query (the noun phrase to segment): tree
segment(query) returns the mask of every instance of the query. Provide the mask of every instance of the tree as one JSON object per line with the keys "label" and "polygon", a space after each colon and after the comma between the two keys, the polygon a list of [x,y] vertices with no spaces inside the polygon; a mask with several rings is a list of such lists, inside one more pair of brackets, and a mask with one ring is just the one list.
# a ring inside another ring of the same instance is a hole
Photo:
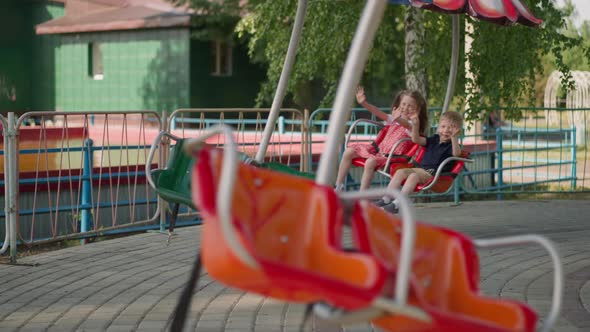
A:
{"label": "tree", "polygon": [[[536,76],[543,72],[542,59],[545,54],[554,54],[557,69],[569,74],[569,67],[564,60],[564,52],[582,45],[582,37],[564,35],[566,12],[556,7],[554,0],[523,0],[535,16],[544,19],[542,27],[537,29],[519,25],[504,27],[470,18],[474,25],[472,49],[460,60],[460,71],[464,68],[465,59],[469,61],[474,77],[471,86],[477,86],[477,90],[465,92],[465,79],[458,79],[456,90],[456,105],[462,104],[466,95],[473,95],[478,104],[486,108],[492,108],[500,105],[509,107],[533,102]],[[288,91],[299,106],[313,109],[318,102],[310,97],[309,91],[318,86],[323,88],[320,106],[330,106],[351,41],[365,1],[355,0],[340,1],[309,1],[308,11],[294,69],[289,82]],[[211,2],[204,0],[183,0],[175,2],[190,4],[199,13],[208,8],[210,13],[219,15],[209,7],[216,7],[224,14],[240,11],[244,13],[236,28],[237,35],[248,40],[250,56],[253,61],[267,63],[267,80],[259,95],[258,104],[270,103],[279,77],[286,52],[297,5],[297,0],[266,1],[252,0],[240,8],[240,0],[231,0]],[[363,84],[369,86],[368,90],[378,94],[376,101],[391,100],[391,92],[404,87],[404,15],[409,7],[390,5],[387,9],[373,45],[363,77]],[[451,16],[428,11],[424,11],[425,46],[423,51],[424,57],[420,61],[425,68],[428,85],[430,105],[442,105],[450,60]],[[480,119],[480,109],[467,109],[467,120]],[[518,110],[505,112],[508,118],[518,118],[520,114]],[[571,78],[566,75],[564,85],[571,88]],[[583,51],[590,54],[586,46]]]}

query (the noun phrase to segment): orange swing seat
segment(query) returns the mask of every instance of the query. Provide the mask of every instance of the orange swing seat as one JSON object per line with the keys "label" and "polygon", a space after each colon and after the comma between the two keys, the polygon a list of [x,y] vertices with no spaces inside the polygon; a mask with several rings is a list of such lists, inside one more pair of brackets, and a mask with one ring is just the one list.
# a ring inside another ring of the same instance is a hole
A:
{"label": "orange swing seat", "polygon": [[[516,301],[486,297],[479,294],[479,261],[473,242],[461,233],[441,227],[417,222],[416,227],[416,235],[411,268],[412,274],[412,293],[408,303],[421,307],[433,318],[429,324],[397,315],[386,315],[373,320],[374,324],[388,331],[507,331],[534,332],[538,315],[528,306]],[[390,271],[395,271],[399,260],[400,237],[402,226],[398,218],[370,204],[364,204],[362,213],[355,213],[351,223],[354,243],[361,252],[374,255]]]}
{"label": "orange swing seat", "polygon": [[192,194],[194,202],[201,213],[204,221],[201,249],[202,261],[209,274],[215,279],[227,285],[282,300],[307,303],[328,300],[346,309],[364,308],[381,290],[386,280],[386,271],[372,255],[341,251],[341,235],[344,217],[344,212],[332,188],[317,186],[314,181],[240,163],[233,197],[227,197],[231,202],[233,224],[246,251],[255,259],[257,267],[250,266],[239,259],[228,245],[228,240],[224,235],[217,211],[216,197],[222,159],[221,150],[206,148],[197,152],[192,177]]}

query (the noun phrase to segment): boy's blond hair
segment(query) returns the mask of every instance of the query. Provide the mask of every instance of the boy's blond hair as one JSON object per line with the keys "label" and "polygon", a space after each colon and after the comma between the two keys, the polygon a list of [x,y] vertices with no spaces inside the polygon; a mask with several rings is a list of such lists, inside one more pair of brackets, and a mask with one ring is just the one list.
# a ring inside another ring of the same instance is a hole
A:
{"label": "boy's blond hair", "polygon": [[445,119],[447,120],[459,128],[462,128],[463,124],[463,117],[460,113],[453,111],[447,111],[442,114],[439,121]]}

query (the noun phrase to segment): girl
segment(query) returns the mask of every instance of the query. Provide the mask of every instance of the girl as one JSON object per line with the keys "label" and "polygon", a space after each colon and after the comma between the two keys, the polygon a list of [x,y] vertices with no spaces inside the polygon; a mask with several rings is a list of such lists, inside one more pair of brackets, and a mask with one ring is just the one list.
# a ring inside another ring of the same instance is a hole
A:
{"label": "girl", "polygon": [[[415,116],[419,116],[419,133],[423,136],[425,131],[428,120],[426,101],[419,92],[406,90],[401,92],[395,99],[391,108],[392,114],[386,114],[373,105],[367,102],[363,87],[358,87],[356,95],[357,102],[376,117],[384,122],[385,126],[382,130],[388,130],[380,143],[373,142],[370,144],[354,144],[346,148],[340,165],[336,182],[336,191],[342,191],[344,188],[344,181],[352,164],[353,158],[366,158],[364,169],[361,181],[360,190],[364,190],[370,187],[375,170],[385,165],[387,160],[387,156],[395,143],[402,138],[411,138],[411,132],[412,124],[410,120]],[[393,153],[397,155],[404,154],[414,144],[410,141],[400,143]]]}

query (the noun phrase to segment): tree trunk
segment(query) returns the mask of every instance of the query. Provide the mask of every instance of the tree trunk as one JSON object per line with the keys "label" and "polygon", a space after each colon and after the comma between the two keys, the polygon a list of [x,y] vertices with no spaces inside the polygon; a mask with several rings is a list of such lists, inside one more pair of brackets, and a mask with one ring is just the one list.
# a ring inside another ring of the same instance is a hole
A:
{"label": "tree trunk", "polygon": [[419,91],[427,99],[427,79],[425,71],[425,67],[422,60],[425,44],[424,14],[422,10],[408,6],[405,16],[405,70],[406,88]]}

